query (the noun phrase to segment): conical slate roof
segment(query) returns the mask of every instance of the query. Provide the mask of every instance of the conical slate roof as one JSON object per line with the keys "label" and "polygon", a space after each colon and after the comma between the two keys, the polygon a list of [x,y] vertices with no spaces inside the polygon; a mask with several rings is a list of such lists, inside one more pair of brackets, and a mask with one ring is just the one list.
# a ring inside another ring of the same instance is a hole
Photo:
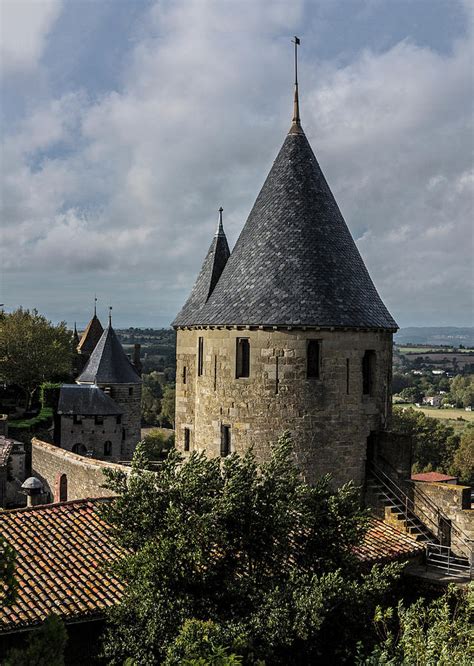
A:
{"label": "conical slate roof", "polygon": [[130,362],[125,354],[121,344],[117,337],[115,332],[110,323],[105,330],[90,357],[83,371],[76,380],[79,383],[110,384],[119,384],[140,383],[141,379]]}
{"label": "conical slate roof", "polygon": [[185,320],[191,320],[196,317],[212,293],[220,277],[230,255],[227,239],[223,228],[222,219],[222,209],[219,209],[220,214],[218,227],[210,246],[200,272],[188,299],[173,323],[173,325],[182,325],[175,322]]}
{"label": "conical slate roof", "polygon": [[173,326],[214,325],[275,325],[396,329],[397,325],[382,302],[376,290],[301,126],[297,120],[290,130],[256,201],[241,234],[209,299],[199,307],[185,307],[173,322]]}
{"label": "conical slate roof", "polygon": [[82,335],[81,339],[76,349],[82,354],[90,355],[97,344],[104,330],[95,312]]}

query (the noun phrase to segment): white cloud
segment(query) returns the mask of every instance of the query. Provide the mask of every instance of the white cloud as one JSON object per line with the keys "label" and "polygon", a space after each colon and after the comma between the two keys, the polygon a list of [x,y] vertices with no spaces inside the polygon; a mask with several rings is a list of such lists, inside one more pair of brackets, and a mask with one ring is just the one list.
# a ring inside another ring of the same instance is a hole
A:
{"label": "white cloud", "polygon": [[[45,265],[56,273],[116,275],[117,289],[129,295],[131,313],[152,302],[167,301],[164,321],[171,318],[191,285],[211,238],[219,205],[225,208],[225,227],[235,241],[282,140],[291,115],[291,53],[286,34],[297,32],[305,22],[304,3],[229,3],[185,0],[156,4],[145,17],[142,37],[129,60],[121,89],[92,102],[80,91],[48,102],[34,111],[6,142],[5,229],[5,264],[11,272],[40,274]],[[307,133],[379,290],[396,318],[405,323],[456,323],[467,306],[470,257],[469,226],[473,195],[470,150],[470,101],[472,93],[470,42],[462,40],[448,56],[403,41],[384,53],[364,52],[345,68],[333,63],[301,63],[303,121]],[[143,287],[139,295],[126,292],[138,283]]]}
{"label": "white cloud", "polygon": [[0,4],[0,32],[1,36],[0,57],[0,64],[4,73],[11,74],[19,70],[29,69],[36,66],[43,52],[47,36],[59,15],[61,10],[61,0],[3,0]]}

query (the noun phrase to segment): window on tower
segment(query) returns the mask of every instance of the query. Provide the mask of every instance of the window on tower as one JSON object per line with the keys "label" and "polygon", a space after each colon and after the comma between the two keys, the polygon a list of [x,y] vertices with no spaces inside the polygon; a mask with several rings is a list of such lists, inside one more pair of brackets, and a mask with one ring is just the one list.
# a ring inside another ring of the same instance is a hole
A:
{"label": "window on tower", "polygon": [[203,337],[199,337],[198,340],[198,355],[197,372],[198,376],[202,376],[203,372],[203,357],[204,345],[204,341]]}
{"label": "window on tower", "polygon": [[307,378],[320,378],[321,347],[321,341],[310,339],[307,343]]}
{"label": "window on tower", "polygon": [[222,425],[221,436],[221,448],[220,453],[222,457],[225,457],[231,454],[231,429],[229,425]]}
{"label": "window on tower", "polygon": [[104,443],[104,456],[111,456],[112,454],[112,443],[111,441],[107,441],[105,442]]}
{"label": "window on tower", "polygon": [[249,377],[250,371],[250,343],[248,338],[236,338],[236,378]]}
{"label": "window on tower", "polygon": [[190,429],[186,427],[185,429],[184,427],[184,450],[185,452],[189,452],[190,448]]}
{"label": "window on tower", "polygon": [[375,384],[376,358],[376,352],[372,350],[367,350],[364,354],[362,362],[363,395],[374,396]]}

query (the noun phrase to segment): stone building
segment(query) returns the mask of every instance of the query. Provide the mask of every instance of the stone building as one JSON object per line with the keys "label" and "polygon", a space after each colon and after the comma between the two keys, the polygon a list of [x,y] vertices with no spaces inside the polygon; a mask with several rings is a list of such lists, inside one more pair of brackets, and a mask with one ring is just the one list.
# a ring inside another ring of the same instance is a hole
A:
{"label": "stone building", "polygon": [[391,405],[392,335],[398,326],[382,303],[302,128],[296,86],[293,123],[231,254],[221,221],[189,298],[172,324],[177,331],[176,442],[181,451],[204,450],[212,456],[244,451],[252,446],[259,461],[267,459],[272,445],[284,430],[292,431],[299,463],[308,482],[329,471],[337,484],[353,479],[361,484],[365,477],[365,465],[379,433],[388,427]]}
{"label": "stone building", "polygon": [[[100,441],[104,447],[106,441],[110,442],[113,453],[116,449],[113,430],[119,425],[116,420],[121,419],[120,430],[121,440],[120,455],[121,459],[130,459],[137,444],[140,440],[141,426],[141,379],[137,371],[127,357],[109,319],[109,324],[101,336],[81,374],[77,377],[76,382],[81,387],[89,388],[91,392],[90,405],[95,401],[97,405],[90,409],[109,410],[101,414],[93,413],[88,415],[80,413],[76,416],[88,416],[90,423],[85,418],[81,424],[82,439],[78,439],[79,428],[73,430],[72,437],[75,438],[74,444],[82,444],[86,447],[91,445],[95,447],[96,437],[96,417],[102,417],[102,428],[105,432],[100,433]],[[92,395],[98,387],[108,399],[106,404],[102,399],[100,408]],[[119,412],[112,414],[112,401]],[[72,440],[69,433],[66,439],[70,444]],[[115,425],[109,416],[115,418]],[[107,428],[104,428],[107,416]],[[63,446],[63,439],[61,435],[61,446]],[[105,434],[108,438],[103,440]]]}

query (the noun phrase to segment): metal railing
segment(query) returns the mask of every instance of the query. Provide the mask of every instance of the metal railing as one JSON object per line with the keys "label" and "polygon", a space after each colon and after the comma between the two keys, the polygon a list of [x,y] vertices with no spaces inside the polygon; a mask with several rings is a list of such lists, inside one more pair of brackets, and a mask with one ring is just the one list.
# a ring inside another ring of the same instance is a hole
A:
{"label": "metal railing", "polygon": [[444,546],[437,544],[428,543],[426,546],[426,566],[440,570],[450,576],[466,577],[473,578],[473,564],[472,559],[458,557],[453,554],[449,546]]}

